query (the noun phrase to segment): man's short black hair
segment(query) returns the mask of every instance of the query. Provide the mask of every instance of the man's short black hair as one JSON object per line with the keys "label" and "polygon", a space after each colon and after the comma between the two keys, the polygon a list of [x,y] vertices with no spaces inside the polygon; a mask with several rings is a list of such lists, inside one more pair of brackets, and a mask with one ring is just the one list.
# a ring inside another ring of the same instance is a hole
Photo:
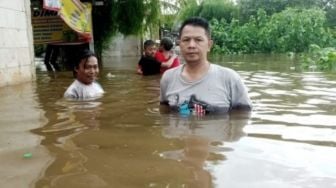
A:
{"label": "man's short black hair", "polygon": [[162,46],[164,50],[169,51],[173,48],[174,45],[171,39],[167,37],[163,37],[165,38],[162,38],[160,42],[160,46]]}
{"label": "man's short black hair", "polygon": [[201,17],[193,17],[189,18],[183,22],[179,30],[179,35],[181,38],[182,31],[184,27],[188,25],[200,27],[204,29],[208,37],[211,38],[211,32],[209,24],[209,22],[205,19]]}
{"label": "man's short black hair", "polygon": [[87,62],[89,58],[93,56],[94,57],[96,57],[95,53],[88,49],[85,49],[80,51],[79,52],[76,59],[77,59],[75,63],[75,68],[78,69],[79,67],[79,65],[82,61],[83,59],[85,63]]}
{"label": "man's short black hair", "polygon": [[97,56],[95,54],[95,53],[88,49],[83,49],[78,51],[77,55],[75,55],[75,57],[73,65],[73,76],[76,77],[77,75],[77,71],[75,70],[79,69],[80,62],[81,63],[84,59],[84,66],[87,63],[89,58],[91,57],[95,57],[97,58]]}
{"label": "man's short black hair", "polygon": [[148,41],[147,39],[144,43],[144,49],[145,49],[156,44],[154,41],[149,39]]}

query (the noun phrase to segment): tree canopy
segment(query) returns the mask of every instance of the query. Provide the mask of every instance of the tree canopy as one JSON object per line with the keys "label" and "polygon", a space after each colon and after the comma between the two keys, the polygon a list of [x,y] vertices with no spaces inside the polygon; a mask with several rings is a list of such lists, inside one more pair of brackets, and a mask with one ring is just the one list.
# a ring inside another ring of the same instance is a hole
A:
{"label": "tree canopy", "polygon": [[210,20],[214,18],[218,19],[219,20],[223,18],[230,22],[235,15],[236,15],[238,10],[237,8],[231,0],[209,0],[205,1],[189,0],[185,0],[184,2],[180,2],[181,8],[180,12],[179,13],[179,17],[180,19],[184,19],[191,16],[200,16],[206,19]]}
{"label": "tree canopy", "polygon": [[336,0],[238,0],[237,3],[239,7],[239,20],[243,22],[247,22],[251,16],[256,16],[259,9],[265,10],[267,15],[273,15],[274,13],[278,13],[288,8],[305,8],[307,9],[316,7],[321,9],[325,11],[327,19],[327,24],[331,26],[336,26],[336,18],[335,20],[336,12]]}

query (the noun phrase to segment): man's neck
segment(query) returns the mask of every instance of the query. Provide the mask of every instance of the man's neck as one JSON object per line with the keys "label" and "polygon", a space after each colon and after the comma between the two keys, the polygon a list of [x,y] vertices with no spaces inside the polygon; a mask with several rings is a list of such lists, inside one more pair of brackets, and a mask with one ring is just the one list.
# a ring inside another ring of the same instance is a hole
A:
{"label": "man's neck", "polygon": [[186,63],[186,64],[183,71],[182,72],[182,76],[189,81],[195,81],[200,79],[208,72],[210,65],[211,64],[207,61],[203,61],[205,62],[193,63]]}
{"label": "man's neck", "polygon": [[92,84],[94,82],[88,83],[86,83],[76,78],[77,81],[82,84],[88,86]]}

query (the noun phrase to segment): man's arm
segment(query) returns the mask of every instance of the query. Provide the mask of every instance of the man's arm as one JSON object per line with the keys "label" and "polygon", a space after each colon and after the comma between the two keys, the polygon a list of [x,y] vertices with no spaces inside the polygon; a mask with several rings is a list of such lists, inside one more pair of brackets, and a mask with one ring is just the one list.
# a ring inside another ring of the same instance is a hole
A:
{"label": "man's arm", "polygon": [[167,74],[163,74],[163,75],[160,81],[160,104],[163,105],[169,105],[168,100],[166,97],[166,94],[168,85],[168,81]]}
{"label": "man's arm", "polygon": [[178,56],[172,52],[171,53],[170,58],[166,61],[161,63],[161,67],[165,68],[169,68],[173,65],[174,61]]}
{"label": "man's arm", "polygon": [[139,74],[143,74],[142,67],[142,65],[143,61],[142,63],[143,59],[142,56],[138,63],[137,70],[138,75]]}
{"label": "man's arm", "polygon": [[234,79],[232,79],[231,88],[231,108],[235,110],[248,110],[246,111],[252,110],[252,103],[248,95],[247,87],[244,84],[237,72]]}

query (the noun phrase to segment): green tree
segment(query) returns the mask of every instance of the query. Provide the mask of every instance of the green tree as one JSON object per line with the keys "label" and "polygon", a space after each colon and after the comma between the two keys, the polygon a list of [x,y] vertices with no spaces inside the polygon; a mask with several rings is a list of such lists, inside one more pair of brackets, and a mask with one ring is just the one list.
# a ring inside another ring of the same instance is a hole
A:
{"label": "green tree", "polygon": [[296,9],[290,8],[278,13],[268,17],[263,9],[259,10],[256,17],[251,16],[249,22],[239,26],[239,20],[233,19],[230,24],[223,20],[219,21],[216,19],[211,20],[212,32],[212,36],[215,43],[214,46],[213,51],[217,53],[227,53],[231,54],[238,53],[252,53],[261,52],[265,53],[277,52],[281,53],[286,52],[303,52],[308,50],[309,45],[314,44],[324,47],[335,45],[335,41],[329,29],[325,27],[325,12],[320,9]]}
{"label": "green tree", "polygon": [[100,58],[103,50],[109,45],[112,38],[117,32],[119,32],[125,35],[129,35],[133,34],[137,35],[141,34],[148,28],[153,24],[158,23],[159,19],[160,9],[160,0],[134,0],[130,1],[126,0],[110,0],[108,1],[104,1],[104,6],[95,6],[93,9],[93,28],[95,45],[95,49],[98,56]]}
{"label": "green tree", "polygon": [[184,19],[188,17],[195,16],[200,16],[206,19],[210,20],[214,18],[218,20],[224,19],[228,22],[231,22],[232,18],[237,14],[237,8],[231,0],[208,0],[199,2],[195,0],[189,0],[188,3],[181,7],[180,18],[180,19]]}
{"label": "green tree", "polygon": [[237,3],[238,3],[239,11],[238,17],[241,22],[244,23],[248,21],[250,16],[256,16],[259,9],[264,9],[267,15],[273,15],[274,13],[278,13],[290,7],[293,8],[301,8],[307,9],[316,7],[326,11],[327,24],[331,26],[336,26],[336,0],[238,0]]}
{"label": "green tree", "polygon": [[294,9],[290,8],[278,13],[273,15],[267,27],[267,35],[264,37],[272,40],[276,44],[272,50],[273,51],[282,52],[286,52],[290,51],[295,52],[302,52],[308,50],[309,44],[316,44],[323,47],[331,45],[332,37],[329,31],[325,27],[326,18],[325,17],[325,12],[320,9]]}
{"label": "green tree", "polygon": [[301,64],[304,69],[316,69],[324,71],[331,71],[329,70],[335,71],[336,69],[336,48],[329,47],[327,48],[321,48],[317,45],[314,44],[310,45],[309,50],[308,52],[303,54],[303,55],[300,59],[302,64]]}

